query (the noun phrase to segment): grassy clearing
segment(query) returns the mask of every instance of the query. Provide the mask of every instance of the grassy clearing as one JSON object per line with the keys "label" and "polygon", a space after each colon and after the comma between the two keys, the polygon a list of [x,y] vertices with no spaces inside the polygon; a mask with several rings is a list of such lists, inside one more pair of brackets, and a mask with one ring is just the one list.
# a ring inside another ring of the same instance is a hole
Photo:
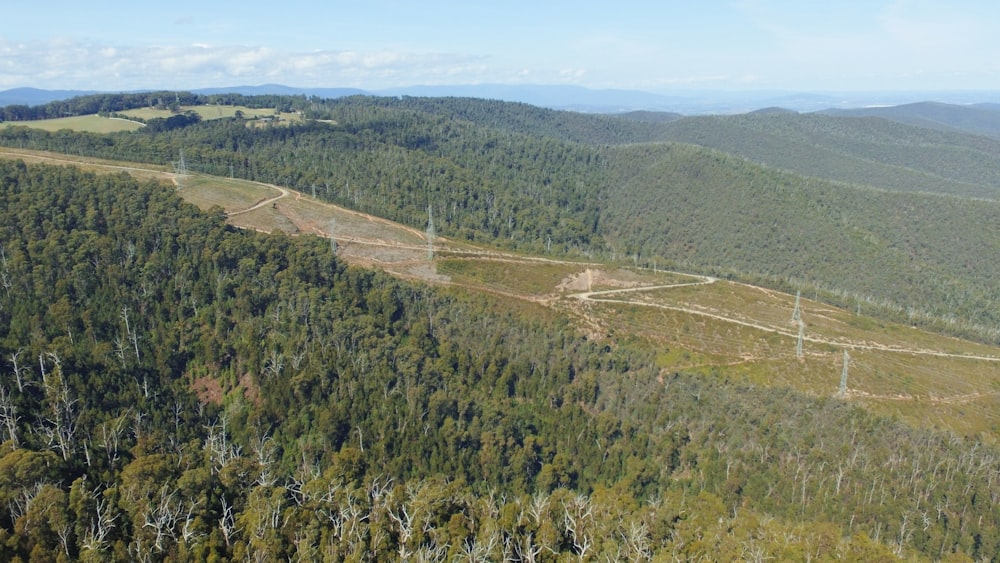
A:
{"label": "grassy clearing", "polygon": [[580,273],[585,269],[586,265],[541,262],[535,263],[528,263],[519,260],[476,257],[467,258],[444,258],[436,261],[437,272],[448,276],[457,283],[477,285],[498,292],[539,296],[554,293],[558,285],[567,278]]}
{"label": "grassy clearing", "polygon": [[291,235],[300,234],[298,226],[282,213],[270,207],[263,207],[229,219],[229,223],[237,227],[271,233],[280,232]]}
{"label": "grassy clearing", "polygon": [[230,179],[198,174],[191,174],[184,182],[184,187],[178,191],[178,195],[202,209],[206,210],[217,204],[229,213],[249,208],[259,202],[278,194],[275,190],[264,185],[242,180]]}
{"label": "grassy clearing", "polygon": [[882,322],[852,323],[854,313],[802,300],[802,314],[807,326],[802,358],[796,356],[797,327],[790,322],[795,297],[734,283],[720,282],[708,285],[614,295],[635,304],[589,302],[590,314],[602,320],[611,335],[635,335],[662,349],[656,360],[659,366],[669,371],[688,371],[763,386],[790,387],[809,394],[831,397],[838,392],[843,365],[843,350],[849,353],[847,399],[876,412],[899,417],[912,425],[946,429],[966,435],[983,435],[992,440],[1000,439],[1000,364],[1000,348],[943,337],[902,325]]}
{"label": "grassy clearing", "polygon": [[143,124],[119,118],[108,118],[95,115],[86,115],[42,120],[7,122],[0,123],[0,127],[22,126],[54,132],[65,129],[98,133],[107,133],[129,131],[134,131],[143,127]]}
{"label": "grassy clearing", "polygon": [[[286,121],[301,121],[301,116],[296,113],[276,113],[273,108],[251,108],[243,106],[211,105],[199,105],[197,106],[181,106],[180,111],[194,111],[204,120],[228,118],[234,117],[237,111],[241,112],[246,119],[253,119],[277,116]],[[140,108],[121,112],[121,114],[146,120],[171,117],[174,113],[167,109],[145,108]]]}
{"label": "grassy clearing", "polygon": [[[0,127],[22,126],[54,132],[65,129],[97,133],[109,133],[135,131],[145,126],[141,123],[121,118],[109,118],[95,115],[78,116],[41,120],[6,122],[0,123]],[[204,120],[234,117],[237,111],[241,111],[246,119],[272,118],[277,117],[283,122],[294,122],[301,121],[301,114],[285,112],[276,113],[274,109],[257,109],[240,106],[201,105],[203,106],[182,106],[181,111],[194,111]],[[118,113],[126,116],[148,120],[156,118],[168,118],[175,114],[169,110],[161,110],[153,108],[141,108]]]}

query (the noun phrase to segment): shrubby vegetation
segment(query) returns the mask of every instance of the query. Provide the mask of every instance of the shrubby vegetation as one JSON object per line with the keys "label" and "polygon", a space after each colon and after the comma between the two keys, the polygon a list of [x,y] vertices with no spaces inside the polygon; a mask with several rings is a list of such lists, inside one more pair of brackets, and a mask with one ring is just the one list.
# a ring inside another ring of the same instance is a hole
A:
{"label": "shrubby vegetation", "polygon": [[642,342],[596,343],[583,339],[552,311],[488,296],[403,283],[382,274],[343,267],[321,239],[242,232],[226,226],[219,210],[204,214],[181,202],[170,189],[122,176],[95,176],[68,169],[0,161],[0,440],[0,558],[7,560],[226,560],[302,558],[312,560],[554,560],[741,558],[891,560],[898,556],[990,558],[1000,550],[1000,452],[991,446],[912,429],[837,402],[655,370],[652,350]]}

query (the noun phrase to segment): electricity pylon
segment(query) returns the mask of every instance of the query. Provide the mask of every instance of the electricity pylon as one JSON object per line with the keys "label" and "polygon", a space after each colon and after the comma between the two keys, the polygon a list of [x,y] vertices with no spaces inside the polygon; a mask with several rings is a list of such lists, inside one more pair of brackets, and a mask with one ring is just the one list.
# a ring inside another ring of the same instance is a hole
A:
{"label": "electricity pylon", "polygon": [[173,162],[173,166],[175,175],[175,179],[178,189],[182,189],[187,178],[188,172],[184,155],[183,150],[180,151],[179,161]]}
{"label": "electricity pylon", "polygon": [[432,216],[432,206],[428,204],[427,212],[428,210],[428,222],[426,234],[428,247],[427,251],[429,260],[433,260],[434,253],[433,244],[434,238],[436,238],[436,234]]}
{"label": "electricity pylon", "polygon": [[847,386],[848,370],[849,359],[850,359],[848,352],[844,349],[843,356],[843,365],[841,378],[840,385],[838,393],[838,398],[844,398],[846,395]]}

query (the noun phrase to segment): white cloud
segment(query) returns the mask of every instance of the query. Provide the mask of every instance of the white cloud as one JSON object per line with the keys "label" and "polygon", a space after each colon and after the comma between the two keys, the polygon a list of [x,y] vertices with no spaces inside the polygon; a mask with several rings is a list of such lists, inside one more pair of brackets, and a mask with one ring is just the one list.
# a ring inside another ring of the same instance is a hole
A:
{"label": "white cloud", "polygon": [[188,46],[114,46],[63,39],[18,43],[0,39],[0,88],[27,86],[46,88],[68,88],[114,90],[157,88],[189,88],[280,81],[291,86],[351,86],[372,88],[424,82],[430,76],[464,82],[479,80],[487,70],[482,58],[455,54],[382,51],[321,50],[309,52],[287,52],[259,46],[210,46],[202,43]]}

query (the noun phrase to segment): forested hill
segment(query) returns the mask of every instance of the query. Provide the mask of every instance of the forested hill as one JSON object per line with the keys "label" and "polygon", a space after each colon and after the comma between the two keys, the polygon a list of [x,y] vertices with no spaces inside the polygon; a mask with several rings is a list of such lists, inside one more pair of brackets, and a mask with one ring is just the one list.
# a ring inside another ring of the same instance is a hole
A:
{"label": "forested hill", "polygon": [[1000,453],[991,445],[913,429],[837,401],[659,371],[653,357],[662,350],[639,341],[589,342],[553,310],[485,294],[415,285],[340,264],[327,242],[310,236],[270,235],[227,227],[218,208],[202,214],[164,185],[138,182],[125,175],[97,177],[77,170],[0,161],[0,539],[0,559],[94,561],[394,560],[739,559],[749,555],[787,560],[983,559],[1000,550]]}
{"label": "forested hill", "polygon": [[758,163],[795,172],[802,175],[891,190],[950,194],[968,197],[1000,199],[1000,140],[957,132],[948,132],[909,125],[875,117],[838,117],[814,114],[774,113],[757,113],[735,116],[707,116],[689,117],[666,124],[661,139],[697,144],[746,158]]}
{"label": "forested hill", "polygon": [[984,104],[967,106],[933,102],[922,102],[896,106],[849,109],[831,109],[819,113],[837,116],[866,117],[878,117],[922,127],[952,132],[957,131],[996,138],[1000,138],[1000,112],[995,104]]}
{"label": "forested hill", "polygon": [[953,323],[981,325],[992,340],[1000,337],[1000,287],[994,282],[1000,275],[1000,267],[984,257],[1000,255],[1000,203],[925,194],[909,194],[842,185],[757,166],[739,158],[686,145],[653,145],[623,148],[607,159],[620,168],[621,181],[606,191],[602,214],[603,236],[623,254],[662,257],[722,275],[735,272],[745,276],[760,274],[791,281],[788,287],[834,290],[843,306],[886,300],[908,310],[909,322],[923,322],[921,315],[928,312]]}
{"label": "forested hill", "polygon": [[[999,253],[1000,237],[997,202],[913,192],[921,184],[930,192],[995,194],[1000,151],[992,140],[920,129],[882,120],[770,114],[727,117],[688,118],[664,124],[536,109],[520,104],[465,99],[353,98],[323,101],[294,98],[281,103],[309,105],[301,111],[324,119],[274,126],[238,119],[205,120],[178,129],[102,135],[12,127],[0,130],[0,143],[10,146],[163,164],[178,160],[182,152],[192,170],[276,183],[422,229],[426,226],[428,205],[440,235],[532,251],[686,266],[794,289],[816,290],[842,304],[879,304],[898,318],[996,341],[1000,318],[996,261],[982,259]],[[669,133],[708,145],[728,143],[730,150],[790,159],[780,168],[802,167],[803,174],[781,171],[772,159],[767,167],[707,149],[654,142],[607,144],[595,141],[600,135],[645,140]],[[914,182],[881,190],[820,180],[819,167],[830,167],[830,177],[873,170],[858,181],[868,186],[881,176],[887,183]]]}

